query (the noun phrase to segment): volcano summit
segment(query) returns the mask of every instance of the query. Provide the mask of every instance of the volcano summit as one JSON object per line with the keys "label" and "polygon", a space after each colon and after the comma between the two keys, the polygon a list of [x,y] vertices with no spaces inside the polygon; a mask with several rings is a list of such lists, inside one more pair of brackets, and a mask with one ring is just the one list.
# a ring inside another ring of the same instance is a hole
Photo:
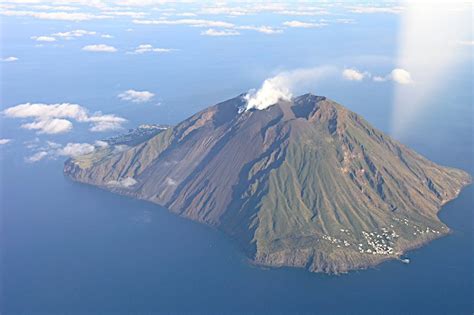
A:
{"label": "volcano summit", "polygon": [[92,153],[66,161],[64,170],[73,180],[94,185],[121,194],[157,203],[179,215],[217,228],[235,239],[253,262],[260,265],[302,267],[315,272],[339,273],[376,265],[383,261],[400,257],[403,253],[448,233],[449,228],[438,219],[437,214],[443,204],[457,197],[462,187],[470,183],[471,177],[464,171],[435,164],[371,126],[363,118],[340,105],[324,97],[308,94],[287,100],[282,100],[263,110],[241,110],[247,106],[244,97],[240,96],[208,108],[177,124],[118,151],[115,145],[97,147]]}

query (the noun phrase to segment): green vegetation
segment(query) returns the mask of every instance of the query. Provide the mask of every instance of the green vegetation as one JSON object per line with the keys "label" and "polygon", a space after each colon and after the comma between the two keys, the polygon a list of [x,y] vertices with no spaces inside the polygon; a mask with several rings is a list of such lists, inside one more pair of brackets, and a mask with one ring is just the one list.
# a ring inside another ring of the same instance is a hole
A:
{"label": "green vegetation", "polygon": [[[281,102],[263,111],[238,112],[243,103],[240,97],[216,105],[196,114],[178,125],[121,152],[103,150],[66,162],[65,171],[75,180],[100,186],[116,192],[157,203],[180,215],[218,228],[233,237],[255,262],[263,265],[304,267],[310,270],[335,273],[372,266],[388,259],[398,258],[406,251],[446,234],[449,230],[436,216],[441,206],[458,195],[462,187],[470,182],[470,176],[463,171],[437,165],[375,129],[359,116],[326,98],[307,94],[297,98],[292,102]],[[118,185],[126,178],[129,185]]]}

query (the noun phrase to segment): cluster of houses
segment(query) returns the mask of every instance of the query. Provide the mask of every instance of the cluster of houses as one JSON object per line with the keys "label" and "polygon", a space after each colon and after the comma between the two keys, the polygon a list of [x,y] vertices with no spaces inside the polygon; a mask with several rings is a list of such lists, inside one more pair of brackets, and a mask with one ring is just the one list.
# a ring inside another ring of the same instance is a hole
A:
{"label": "cluster of houses", "polygon": [[[379,255],[391,255],[395,254],[393,246],[395,239],[400,236],[393,230],[383,227],[380,232],[370,232],[362,231],[362,234],[365,239],[365,244],[361,243],[355,246],[360,253]],[[347,240],[342,239],[335,237],[327,235],[323,235],[322,238],[327,241],[339,248],[344,247],[348,247],[352,244]],[[346,229],[340,229],[340,231],[348,236],[351,236],[351,232]]]}
{"label": "cluster of houses", "polygon": [[351,245],[348,241],[339,239],[335,237],[332,237],[328,235],[324,235],[321,237],[325,240],[329,241],[330,243],[335,245],[339,248],[343,246],[347,247]]}
{"label": "cluster of houses", "polygon": [[440,234],[440,231],[427,227],[424,230],[417,226],[412,226],[415,228],[415,232],[413,232],[413,235],[422,235],[428,233]]}
{"label": "cluster of houses", "polygon": [[391,233],[387,228],[382,228],[382,233],[380,234],[376,232],[370,232],[362,231],[362,235],[363,235],[366,241],[369,248],[365,249],[364,248],[363,244],[359,244],[358,250],[362,253],[367,253],[377,255],[375,254],[382,255],[394,255],[394,247],[393,249],[394,239],[400,237],[392,229]]}
{"label": "cluster of houses", "polygon": [[[414,230],[413,233],[413,235],[421,235],[429,233],[440,234],[441,232],[432,228],[428,227],[426,227],[426,229],[413,224],[412,226]],[[408,220],[405,218],[401,218],[393,217],[394,220],[401,223],[405,224],[406,226],[410,226],[409,220]]]}
{"label": "cluster of houses", "polygon": [[[362,235],[366,241],[355,245],[359,253],[378,255],[392,255],[397,254],[395,251],[394,246],[396,239],[400,237],[394,230],[394,225],[390,224],[389,227],[383,227],[378,231],[372,232],[362,231]],[[413,235],[422,235],[428,233],[440,234],[441,232],[430,227],[422,228],[412,223],[407,218],[401,218],[393,217],[394,221],[405,225],[414,229]],[[351,242],[347,240],[328,235],[323,235],[322,239],[327,241],[339,248],[351,246]],[[340,229],[340,231],[343,235],[347,235],[350,239],[354,239],[354,238],[349,229]]]}

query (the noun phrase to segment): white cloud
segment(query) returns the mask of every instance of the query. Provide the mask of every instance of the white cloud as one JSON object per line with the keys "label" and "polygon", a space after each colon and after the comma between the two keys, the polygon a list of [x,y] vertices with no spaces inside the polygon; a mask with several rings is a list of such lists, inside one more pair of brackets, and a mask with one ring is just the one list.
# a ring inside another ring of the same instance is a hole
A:
{"label": "white cloud", "polygon": [[[95,35],[98,33],[94,31],[88,31],[80,29],[69,31],[64,32],[60,32],[54,33],[50,35],[38,36],[33,36],[30,38],[40,42],[54,42],[58,39],[73,40],[71,39],[82,37],[87,35],[90,36]],[[95,45],[91,45],[92,46],[88,48],[85,50],[92,49],[96,48],[96,51],[102,49],[102,51],[109,49],[110,51],[110,47],[105,47],[102,45],[96,45],[93,47],[91,47]],[[106,37],[106,35],[102,35],[102,37]]]}
{"label": "white cloud", "polygon": [[119,93],[118,97],[122,100],[126,101],[130,101],[134,103],[141,103],[150,101],[154,96],[155,94],[151,92],[147,91],[137,91],[132,89]]}
{"label": "white cloud", "polygon": [[373,79],[376,82],[381,82],[390,81],[390,80],[403,85],[414,83],[410,73],[406,69],[396,68],[391,71],[391,73],[385,76],[374,76]]}
{"label": "white cloud", "polygon": [[33,36],[30,38],[40,42],[55,42],[56,40],[56,38],[49,36]]}
{"label": "white cloud", "polygon": [[0,139],[0,145],[4,145],[10,143],[11,141],[11,139],[1,138]]}
{"label": "white cloud", "polygon": [[5,10],[10,9],[14,9],[16,6],[12,4],[10,4],[0,3],[0,9]]}
{"label": "white cloud", "polygon": [[25,103],[12,107],[7,108],[3,112],[7,117],[16,118],[39,118],[43,119],[48,118],[70,118],[81,121],[87,118],[87,110],[81,106],[77,104],[65,103],[51,104],[33,103]]}
{"label": "white cloud", "polygon": [[81,106],[77,104],[65,103],[51,104],[33,103],[25,103],[12,107],[6,108],[3,112],[7,117],[16,118],[37,118],[41,119],[58,118],[71,118],[79,121],[83,120],[87,118],[87,110]]}
{"label": "white cloud", "polygon": [[306,5],[304,6],[294,3],[284,2],[275,3],[265,2],[244,2],[240,1],[238,6],[227,6],[223,3],[217,4],[213,6],[205,7],[198,11],[200,14],[209,15],[217,15],[238,16],[253,15],[262,13],[266,13],[284,15],[293,16],[291,15],[300,16],[312,16],[329,14],[329,12],[323,8],[319,6]]}
{"label": "white cloud", "polygon": [[101,132],[117,130],[122,128],[122,124],[126,122],[126,119],[117,116],[112,114],[107,115],[103,115],[99,113],[92,116],[88,117],[86,121],[92,123],[92,128],[91,126],[90,131],[95,132]]}
{"label": "white cloud", "polygon": [[68,11],[76,11],[80,9],[77,7],[67,6],[57,5],[59,6],[43,5],[33,5],[29,8],[36,10],[49,10]]}
{"label": "white cloud", "polygon": [[[341,24],[355,24],[355,20],[354,19],[340,18],[339,19],[335,19],[333,22]],[[326,20],[321,20],[324,21]]]}
{"label": "white cloud", "polygon": [[23,143],[26,147],[26,148],[30,149],[34,149],[38,147],[38,144],[40,141],[41,140],[37,137],[32,140],[24,141]]}
{"label": "white cloud", "polygon": [[67,145],[62,148],[58,149],[56,152],[57,155],[70,157],[74,157],[91,153],[96,149],[93,145],[86,143],[67,143]]}
{"label": "white cloud", "polygon": [[373,81],[378,82],[383,82],[387,81],[387,77],[378,76],[374,76],[373,79]]}
{"label": "white cloud", "polygon": [[[136,6],[140,7],[147,6],[162,6],[169,3],[174,4],[172,3],[177,3],[177,1],[171,0],[118,0],[114,2],[116,5],[128,7]],[[176,10],[173,8],[163,8],[165,9],[160,9],[163,10]],[[192,1],[183,1],[181,2],[188,3],[192,3]]]}
{"label": "white cloud", "polygon": [[342,75],[345,80],[354,81],[361,81],[367,78],[372,78],[372,80],[376,82],[380,82],[393,81],[399,84],[410,84],[414,82],[411,76],[410,72],[404,69],[398,68],[393,69],[390,73],[384,76],[372,76],[371,72],[365,71],[363,72],[353,68],[347,68],[343,70]]}
{"label": "white cloud", "polygon": [[11,62],[18,61],[19,59],[19,58],[12,56],[4,58],[1,59],[2,62]]}
{"label": "white cloud", "polygon": [[26,158],[26,162],[30,163],[34,163],[39,161],[43,159],[49,155],[48,152],[44,151],[39,151],[41,152],[37,152],[31,156]]}
{"label": "white cloud", "polygon": [[314,84],[318,80],[334,73],[335,69],[332,67],[325,66],[306,69],[299,69],[291,71],[283,72],[271,78],[265,80],[259,90],[251,90],[243,97],[247,101],[246,110],[254,108],[260,110],[265,109],[281,100],[292,100],[293,92],[296,88],[303,89]]}
{"label": "white cloud", "polygon": [[261,26],[248,25],[238,26],[233,23],[223,21],[200,19],[181,19],[171,20],[167,19],[151,20],[136,19],[132,22],[136,24],[151,25],[187,25],[192,27],[219,28],[224,28],[228,30],[232,29],[237,30],[252,30],[263,33],[268,34],[273,34],[282,33],[282,29],[275,28],[268,26],[263,25]]}
{"label": "white cloud", "polygon": [[38,130],[38,134],[57,134],[69,132],[73,126],[69,120],[65,119],[53,118],[55,119],[48,119],[40,120],[29,123],[22,124],[21,127],[25,129],[32,130]]}
{"label": "white cloud", "polygon": [[209,15],[224,15],[237,16],[241,16],[245,15],[252,14],[252,11],[248,9],[240,7],[230,7],[220,6],[216,6],[214,7],[207,7],[200,10],[201,15],[202,14]]}
{"label": "white cloud", "polygon": [[145,17],[148,14],[144,12],[128,11],[104,11],[105,14],[109,15],[118,16],[122,16],[129,17],[137,19]]}
{"label": "white cloud", "polygon": [[235,28],[245,30],[253,30],[261,33],[268,34],[278,34],[284,32],[280,29],[275,28],[268,26],[240,26]]}
{"label": "white cloud", "polygon": [[30,163],[34,163],[44,159],[47,157],[52,158],[56,157],[56,150],[62,147],[62,145],[61,144],[49,141],[46,142],[46,145],[40,146],[39,142],[40,142],[39,138],[34,139],[36,140],[30,141],[24,142],[24,143],[28,149],[32,149],[37,152],[32,155],[26,158],[25,159],[26,162]]}
{"label": "white cloud", "polygon": [[58,37],[66,39],[71,39],[88,35],[95,35],[98,33],[94,31],[90,31],[79,29],[70,31],[62,32],[58,32],[51,35],[52,36]]}
{"label": "white cloud", "polygon": [[201,35],[210,36],[222,37],[223,36],[236,36],[241,34],[237,31],[233,30],[226,30],[228,29],[220,30],[216,30],[211,28],[201,32]]}
{"label": "white cloud", "polygon": [[82,49],[83,51],[94,52],[102,52],[113,53],[117,51],[117,50],[115,47],[104,44],[98,44],[94,45],[88,45],[83,47]]}
{"label": "white cloud", "polygon": [[348,68],[343,70],[342,75],[345,80],[354,81],[360,81],[367,77],[370,77],[370,74],[367,72],[360,72],[359,70],[351,68]]}
{"label": "white cloud", "polygon": [[177,13],[176,16],[189,17],[193,17],[197,16],[197,14],[190,12],[185,12],[181,13]]}
{"label": "white cloud", "polygon": [[351,7],[349,12],[363,14],[384,13],[397,14],[403,12],[404,8],[400,6],[383,7],[365,6],[359,6],[355,7]]}
{"label": "white cloud", "polygon": [[275,13],[277,14],[291,16],[311,16],[326,15],[331,14],[326,10],[307,10],[301,9],[299,10],[284,10],[276,12]]}
{"label": "white cloud", "polygon": [[34,122],[22,124],[20,127],[31,130],[37,130],[38,133],[53,134],[68,132],[73,128],[70,118],[82,123],[91,123],[90,131],[104,131],[115,130],[121,128],[122,124],[126,122],[126,119],[111,114],[105,115],[99,112],[90,115],[87,109],[77,104],[66,103],[56,104],[26,103],[7,108],[2,112],[6,117],[13,118],[33,118]]}
{"label": "white cloud", "polygon": [[96,140],[98,141],[95,141],[95,146],[99,147],[104,148],[109,146],[108,142],[100,140]]}
{"label": "white cloud", "polygon": [[48,148],[53,149],[57,149],[62,147],[62,145],[58,143],[51,141],[46,141],[47,145]]}
{"label": "white cloud", "polygon": [[118,187],[128,188],[138,183],[137,182],[137,181],[131,177],[127,177],[122,179],[117,180],[113,180],[108,182],[107,185]]}
{"label": "white cloud", "polygon": [[319,23],[305,22],[293,20],[294,21],[287,21],[282,24],[285,26],[295,28],[317,28],[325,26],[327,26],[327,24],[323,23]]}
{"label": "white cloud", "polygon": [[167,48],[156,48],[154,47],[150,44],[142,44],[138,46],[137,46],[134,51],[130,52],[127,52],[127,54],[142,54],[151,52],[160,53],[165,53],[173,51],[175,49]]}
{"label": "white cloud", "polygon": [[405,70],[400,68],[397,68],[393,70],[392,71],[390,75],[390,76],[392,80],[400,84],[409,84],[413,83],[413,81],[409,72]]}
{"label": "white cloud", "polygon": [[46,141],[45,145],[40,145],[40,141],[37,137],[35,140],[31,141],[25,142],[27,148],[32,150],[36,153],[26,158],[26,162],[32,163],[37,162],[46,158],[53,159],[60,157],[76,157],[89,154],[93,152],[97,149],[107,147],[108,143],[104,141],[97,141],[93,144],[85,143],[78,143],[70,142],[63,146],[62,144],[50,141]]}
{"label": "white cloud", "polygon": [[236,26],[232,23],[222,21],[218,21],[201,19],[183,19],[171,20],[163,19],[161,20],[133,20],[133,23],[137,24],[154,25],[187,25],[195,27],[213,27],[232,28]]}
{"label": "white cloud", "polygon": [[84,21],[96,19],[101,19],[108,18],[108,16],[102,15],[96,15],[88,13],[82,13],[60,12],[41,12],[33,11],[7,10],[5,11],[0,11],[0,14],[7,16],[12,16],[31,17],[41,19],[49,20],[72,21],[76,22],[79,21]]}

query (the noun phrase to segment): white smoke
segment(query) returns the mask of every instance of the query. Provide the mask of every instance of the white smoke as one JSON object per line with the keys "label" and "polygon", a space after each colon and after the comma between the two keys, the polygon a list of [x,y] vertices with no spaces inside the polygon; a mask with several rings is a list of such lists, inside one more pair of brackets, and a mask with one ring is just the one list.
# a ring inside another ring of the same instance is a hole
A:
{"label": "white smoke", "polygon": [[273,105],[282,100],[285,101],[291,100],[293,93],[297,90],[303,90],[315,84],[320,79],[337,72],[336,68],[329,66],[318,67],[305,69],[297,69],[295,70],[282,72],[275,76],[265,80],[259,90],[250,90],[244,97],[247,103],[246,110],[252,109],[263,110]]}
{"label": "white smoke", "polygon": [[262,110],[276,103],[281,100],[289,100],[292,98],[292,94],[288,86],[288,82],[287,77],[280,75],[276,76],[265,80],[260,89],[256,91],[254,90],[249,91],[244,97],[247,102],[247,110],[253,108],[260,110]]}

